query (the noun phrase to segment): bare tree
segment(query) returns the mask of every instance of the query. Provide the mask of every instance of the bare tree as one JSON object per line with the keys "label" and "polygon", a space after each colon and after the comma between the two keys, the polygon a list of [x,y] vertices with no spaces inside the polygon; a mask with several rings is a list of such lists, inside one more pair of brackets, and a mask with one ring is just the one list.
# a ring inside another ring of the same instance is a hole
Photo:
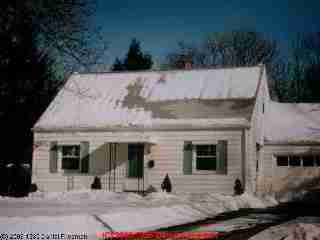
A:
{"label": "bare tree", "polygon": [[211,65],[218,66],[253,66],[262,63],[267,64],[271,62],[278,53],[276,42],[266,38],[260,33],[253,31],[231,31],[233,32],[221,33],[216,33],[209,37],[206,44],[206,47],[212,57],[211,60],[212,60]]}
{"label": "bare tree", "polygon": [[291,102],[320,102],[320,95],[318,94],[318,90],[320,87],[320,33],[315,32],[313,33],[298,34],[296,38],[292,43],[292,51],[288,61],[287,72],[288,72],[287,87],[282,93],[285,93],[284,101]]}
{"label": "bare tree", "polygon": [[94,27],[90,18],[95,13],[96,2],[92,0],[52,0],[48,1],[38,0],[28,0],[20,1],[17,0],[13,1],[1,1],[0,6],[2,10],[0,14],[0,30],[5,32],[10,31],[11,36],[15,36],[13,29],[18,24],[26,23],[32,26],[39,46],[42,52],[50,55],[59,62],[63,63],[62,69],[67,72],[71,72],[76,69],[79,70],[88,70],[98,64],[106,49],[106,42],[99,33],[99,30]]}
{"label": "bare tree", "polygon": [[197,47],[180,42],[178,50],[168,55],[167,60],[167,64],[173,68],[177,68],[181,65],[177,64],[186,60],[196,63],[196,67],[209,67],[207,66],[220,67],[253,66],[262,63],[267,64],[272,62],[277,57],[279,53],[277,45],[275,41],[267,39],[260,33],[252,31],[231,31],[233,32],[215,33],[206,38],[202,45]]}
{"label": "bare tree", "polygon": [[[231,31],[233,32],[214,33],[207,37],[200,46],[188,44],[182,42],[178,44],[178,48],[175,52],[168,54],[166,61],[163,65],[165,69],[184,69],[187,62],[191,63],[193,68],[220,67],[229,67],[254,66],[261,63],[266,64],[271,86],[273,86],[285,76],[284,67],[283,69],[284,63],[279,57],[279,50],[276,42],[255,31]],[[273,95],[275,95],[276,91],[272,91]]]}

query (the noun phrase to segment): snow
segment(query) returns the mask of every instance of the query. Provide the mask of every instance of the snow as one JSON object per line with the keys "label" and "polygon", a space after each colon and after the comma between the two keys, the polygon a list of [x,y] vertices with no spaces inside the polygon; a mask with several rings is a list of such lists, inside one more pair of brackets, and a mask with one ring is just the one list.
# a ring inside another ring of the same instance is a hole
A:
{"label": "snow", "polygon": [[281,103],[270,101],[269,105],[266,112],[266,116],[265,141],[272,142],[276,143],[281,142],[287,143],[302,142],[320,142],[320,104],[311,104],[301,103],[297,104],[287,103]]}
{"label": "snow", "polygon": [[309,240],[320,239],[320,223],[316,224],[299,224],[290,230],[289,235],[283,240]]}
{"label": "snow", "polygon": [[320,239],[320,217],[300,217],[285,223],[269,228],[250,238],[250,240],[263,240],[267,239],[278,240],[311,240]]}
{"label": "snow", "polygon": [[[260,77],[261,67],[246,67],[242,68],[216,69],[178,71],[160,71],[138,72],[114,73],[80,74],[73,74],[61,90],[37,123],[34,127],[39,129],[54,128],[85,128],[92,127],[99,128],[111,126],[123,126],[127,127],[132,125],[153,126],[153,120],[157,120],[157,124],[161,123],[158,118],[153,116],[155,112],[162,111],[157,108],[152,111],[145,106],[151,103],[177,100],[200,99],[215,99],[220,100],[225,99],[246,98],[251,98],[255,96],[256,91]],[[219,123],[223,123],[226,119],[222,119]],[[198,123],[195,120],[193,124]],[[231,123],[235,122],[234,118]]]}
{"label": "snow", "polygon": [[214,216],[225,211],[238,210],[239,208],[258,207],[265,207],[274,203],[263,199],[259,199],[251,195],[246,193],[240,196],[230,196],[214,193],[205,193],[199,194],[185,193],[169,194],[162,192],[152,193],[144,197],[133,193],[118,193],[95,190],[78,190],[80,191],[60,192],[36,192],[25,198],[12,198],[4,197],[0,198],[0,232],[4,233],[31,232],[44,234],[51,233],[83,233],[88,234],[91,238],[95,237],[96,232],[109,231],[142,231],[155,230],[160,228],[192,222]]}

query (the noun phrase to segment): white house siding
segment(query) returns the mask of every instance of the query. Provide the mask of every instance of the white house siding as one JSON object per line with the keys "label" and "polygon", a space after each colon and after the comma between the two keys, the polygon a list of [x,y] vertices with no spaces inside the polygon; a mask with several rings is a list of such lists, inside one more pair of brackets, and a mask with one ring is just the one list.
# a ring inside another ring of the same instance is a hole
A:
{"label": "white house siding", "polygon": [[[200,192],[209,191],[229,193],[233,193],[234,182],[236,178],[241,178],[241,130],[237,131],[206,131],[184,132],[164,132],[158,135],[157,144],[152,147],[152,157],[155,161],[155,167],[149,171],[149,183],[157,188],[159,188],[165,174],[168,174],[172,182],[174,191]],[[205,175],[195,174],[189,175],[183,175],[183,145],[184,141],[192,141],[193,144],[205,144],[209,143],[216,144],[218,140],[228,140],[228,175],[222,175],[213,174]]]}
{"label": "white house siding", "polygon": [[256,192],[257,190],[257,186],[256,182],[259,177],[260,173],[259,172],[262,166],[263,162],[262,153],[262,149],[259,151],[257,151],[256,144],[257,143],[263,146],[264,130],[264,111],[267,107],[267,104],[270,99],[268,91],[266,69],[263,69],[259,86],[258,90],[257,90],[255,106],[253,112],[251,122],[251,127],[249,132],[248,141],[248,146],[247,169],[247,173],[246,186],[247,186],[246,190]]}
{"label": "white house siding", "polygon": [[277,166],[276,160],[275,156],[279,155],[302,154],[320,154],[320,145],[308,145],[301,146],[297,145],[265,145],[263,149],[263,159],[264,157],[263,165],[261,169],[261,175],[258,182],[258,187],[259,193],[272,193],[281,198],[282,195],[289,191],[296,191],[308,186],[307,182],[311,183],[311,181],[320,177],[320,167],[305,167],[301,166],[299,167]]}
{"label": "white house siding", "polygon": [[[83,132],[45,133],[35,132],[35,148],[33,156],[33,182],[36,182],[41,190],[52,191],[59,191],[82,188],[89,188],[95,175],[101,176],[102,183],[104,189],[108,189],[109,185],[109,180],[108,173],[104,170],[108,168],[108,151],[107,142],[119,142],[118,155],[121,163],[116,170],[116,191],[123,191],[127,183],[127,142],[145,142],[148,137],[157,142],[151,146],[149,155],[145,155],[145,189],[150,185],[159,190],[164,177],[167,173],[171,180],[173,187],[173,191],[187,191],[198,192],[211,191],[225,193],[233,193],[234,182],[237,178],[241,179],[241,158],[242,154],[241,149],[241,130],[233,130],[217,131],[212,130],[210,131],[167,131],[147,132],[143,133],[139,132]],[[207,175],[183,175],[183,147],[184,141],[191,141],[195,144],[206,143],[216,144],[218,140],[228,140],[228,175],[211,174]],[[66,176],[61,170],[57,173],[49,173],[49,147],[50,141],[58,141],[58,144],[79,143],[82,141],[90,141],[90,156],[89,174],[76,174],[72,176]],[[155,165],[151,170],[146,167],[147,159],[154,160]]]}

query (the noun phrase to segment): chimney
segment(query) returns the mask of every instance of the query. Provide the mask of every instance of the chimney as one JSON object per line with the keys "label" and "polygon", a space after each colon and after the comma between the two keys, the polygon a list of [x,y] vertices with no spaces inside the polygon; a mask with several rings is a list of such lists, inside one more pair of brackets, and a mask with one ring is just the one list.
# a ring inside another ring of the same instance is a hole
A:
{"label": "chimney", "polygon": [[191,70],[192,69],[192,65],[191,61],[186,61],[185,64],[184,68],[187,70]]}

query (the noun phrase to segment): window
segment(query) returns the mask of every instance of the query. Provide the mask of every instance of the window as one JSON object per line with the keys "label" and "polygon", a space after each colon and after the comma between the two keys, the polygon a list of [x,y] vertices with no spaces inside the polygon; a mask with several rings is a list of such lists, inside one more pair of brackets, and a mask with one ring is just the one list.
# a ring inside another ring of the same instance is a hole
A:
{"label": "window", "polygon": [[209,171],[216,170],[217,159],[216,158],[216,145],[195,145],[195,170],[199,170],[200,171],[205,170]]}
{"label": "window", "polygon": [[301,166],[300,156],[289,156],[289,166],[294,166],[292,167]]}
{"label": "window", "polygon": [[303,166],[307,167],[312,166],[314,166],[314,156],[310,155],[304,155],[306,156],[302,156],[302,160]]}
{"label": "window", "polygon": [[277,166],[285,166],[296,167],[300,166],[307,167],[320,166],[320,155],[307,155],[304,154],[300,155],[290,155],[276,156],[277,164]]}
{"label": "window", "polygon": [[62,169],[71,170],[79,170],[80,168],[80,145],[63,145],[62,148]]}
{"label": "window", "polygon": [[277,166],[288,166],[288,156],[277,156]]}

